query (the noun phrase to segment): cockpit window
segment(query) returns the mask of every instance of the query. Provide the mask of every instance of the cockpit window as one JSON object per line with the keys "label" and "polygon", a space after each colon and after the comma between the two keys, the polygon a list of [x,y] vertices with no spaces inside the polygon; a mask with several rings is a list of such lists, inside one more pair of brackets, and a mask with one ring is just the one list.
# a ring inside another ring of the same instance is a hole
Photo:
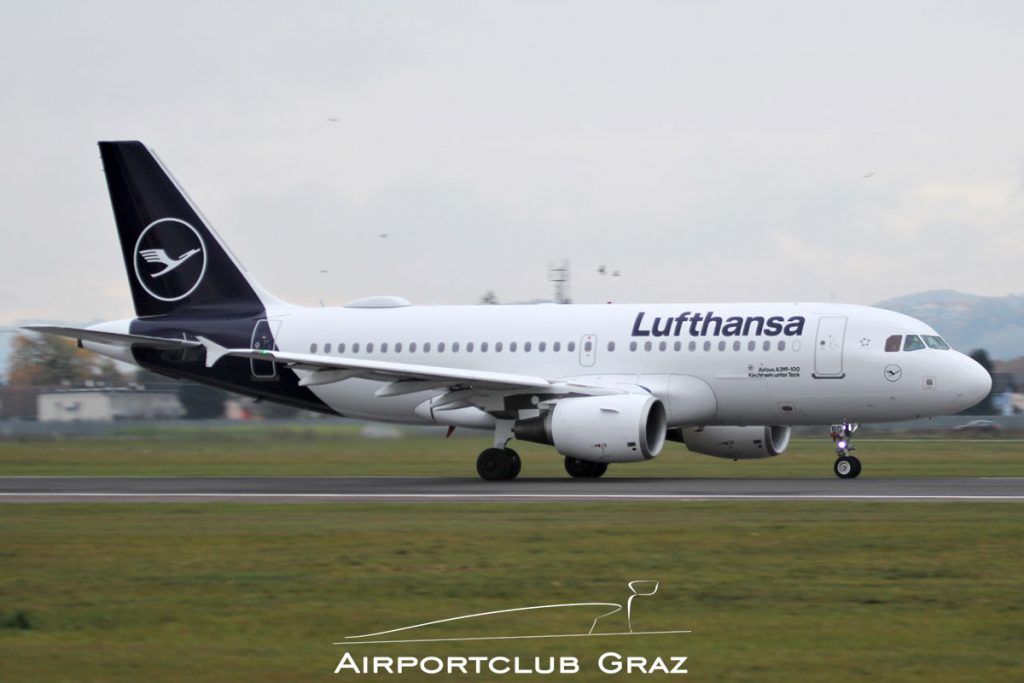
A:
{"label": "cockpit window", "polygon": [[904,344],[904,351],[914,351],[926,348],[924,342],[922,342],[920,337],[916,335],[907,335]]}
{"label": "cockpit window", "polygon": [[929,348],[939,350],[950,350],[950,347],[941,337],[932,335],[922,335],[923,340]]}
{"label": "cockpit window", "polygon": [[884,348],[885,352],[896,352],[900,350],[901,346],[902,339],[902,335],[892,335],[887,338]]}

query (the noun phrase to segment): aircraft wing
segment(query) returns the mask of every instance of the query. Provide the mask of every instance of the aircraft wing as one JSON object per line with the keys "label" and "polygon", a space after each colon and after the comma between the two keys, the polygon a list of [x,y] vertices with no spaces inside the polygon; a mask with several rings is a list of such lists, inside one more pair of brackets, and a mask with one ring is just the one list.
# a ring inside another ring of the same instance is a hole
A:
{"label": "aircraft wing", "polygon": [[108,332],[79,328],[43,325],[34,325],[21,328],[30,331],[97,343],[118,346],[132,347],[136,346],[161,350],[179,350],[191,348],[198,348],[202,346],[200,342],[188,340]]}
{"label": "aircraft wing", "polygon": [[213,366],[221,357],[230,356],[279,363],[294,368],[308,370],[312,373],[301,380],[299,385],[312,386],[331,383],[357,377],[392,381],[392,385],[377,395],[397,395],[409,391],[426,389],[428,384],[435,387],[466,386],[495,390],[551,390],[556,386],[554,382],[535,376],[385,361],[257,349],[227,349],[203,337],[198,337],[207,350],[207,366]]}

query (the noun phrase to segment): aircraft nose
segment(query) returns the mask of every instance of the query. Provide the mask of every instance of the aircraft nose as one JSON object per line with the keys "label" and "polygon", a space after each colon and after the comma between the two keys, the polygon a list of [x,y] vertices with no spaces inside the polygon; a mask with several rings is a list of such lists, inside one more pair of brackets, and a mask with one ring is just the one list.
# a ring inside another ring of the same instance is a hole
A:
{"label": "aircraft nose", "polygon": [[985,368],[968,356],[961,354],[957,354],[960,356],[955,380],[957,401],[962,403],[964,409],[974,406],[988,395],[992,386],[992,377]]}

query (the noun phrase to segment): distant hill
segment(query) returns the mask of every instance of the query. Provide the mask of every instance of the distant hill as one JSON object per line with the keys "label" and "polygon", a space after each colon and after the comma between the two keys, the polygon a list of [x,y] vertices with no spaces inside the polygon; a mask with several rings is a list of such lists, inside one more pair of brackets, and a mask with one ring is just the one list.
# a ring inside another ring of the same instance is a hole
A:
{"label": "distant hill", "polygon": [[1024,295],[1012,295],[1001,297],[989,297],[967,294],[951,290],[937,290],[895,298],[875,305],[912,316],[932,326],[955,348],[966,353],[978,348],[985,349],[993,359],[1012,359],[1024,355]]}

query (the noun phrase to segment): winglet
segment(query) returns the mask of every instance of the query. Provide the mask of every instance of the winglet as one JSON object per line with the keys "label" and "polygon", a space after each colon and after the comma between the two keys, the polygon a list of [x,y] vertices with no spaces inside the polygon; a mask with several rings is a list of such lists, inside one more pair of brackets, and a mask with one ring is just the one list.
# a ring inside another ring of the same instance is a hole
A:
{"label": "winglet", "polygon": [[229,352],[229,349],[216,343],[209,339],[201,336],[197,336],[198,341],[201,342],[206,351],[206,367],[211,367],[215,364],[225,355]]}

